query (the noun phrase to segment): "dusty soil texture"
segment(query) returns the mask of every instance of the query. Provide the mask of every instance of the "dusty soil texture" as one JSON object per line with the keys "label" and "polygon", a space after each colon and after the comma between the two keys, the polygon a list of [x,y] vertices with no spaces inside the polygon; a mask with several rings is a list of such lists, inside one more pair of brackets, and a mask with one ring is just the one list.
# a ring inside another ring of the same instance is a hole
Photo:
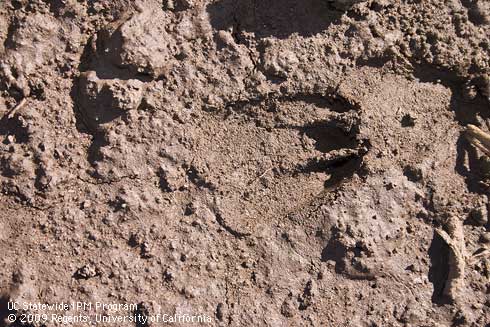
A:
{"label": "dusty soil texture", "polygon": [[[7,326],[57,326],[60,322],[7,323],[7,301],[42,303],[76,302],[138,303],[138,313],[205,314],[212,318],[211,326],[490,326],[490,225],[488,217],[488,195],[490,191],[490,160],[469,144],[464,135],[466,124],[490,130],[490,2],[485,0],[383,0],[354,1],[316,0],[150,0],[138,2],[127,0],[5,0],[0,2],[0,267],[0,324]],[[116,324],[123,326],[159,326],[164,324],[148,323]]]}

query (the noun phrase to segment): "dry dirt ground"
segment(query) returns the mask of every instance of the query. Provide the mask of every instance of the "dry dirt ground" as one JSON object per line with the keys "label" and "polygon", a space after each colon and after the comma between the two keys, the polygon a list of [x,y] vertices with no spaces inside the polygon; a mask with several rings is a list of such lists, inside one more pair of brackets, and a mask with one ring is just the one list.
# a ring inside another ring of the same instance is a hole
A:
{"label": "dry dirt ground", "polygon": [[[9,327],[7,301],[51,303],[70,302],[137,303],[139,313],[207,314],[213,326],[490,326],[490,227],[488,216],[490,161],[468,143],[463,132],[469,123],[488,131],[490,124],[490,2],[485,0],[380,0],[354,1],[316,0],[46,0],[4,0],[0,2],[0,262],[1,324]],[[16,322],[9,326],[61,326],[54,321],[25,323]],[[111,326],[159,326],[164,324],[138,322]]]}

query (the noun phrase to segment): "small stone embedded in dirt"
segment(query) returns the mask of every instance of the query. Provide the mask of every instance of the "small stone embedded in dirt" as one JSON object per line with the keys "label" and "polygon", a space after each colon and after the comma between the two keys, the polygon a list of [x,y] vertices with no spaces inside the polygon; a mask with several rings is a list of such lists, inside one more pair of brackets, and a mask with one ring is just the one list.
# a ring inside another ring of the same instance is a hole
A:
{"label": "small stone embedded in dirt", "polygon": [[89,264],[78,269],[73,276],[76,279],[89,279],[97,276],[98,274],[97,270],[96,269],[93,265]]}
{"label": "small stone embedded in dirt", "polygon": [[81,209],[89,209],[91,207],[92,203],[90,200],[86,200],[82,202],[80,206]]}
{"label": "small stone embedded in dirt", "polygon": [[146,241],[142,243],[140,247],[141,255],[142,258],[148,259],[153,257],[152,248],[151,244],[147,241]]}
{"label": "small stone embedded in dirt", "polygon": [[207,271],[212,272],[216,271],[218,267],[216,263],[214,262],[210,262],[206,264],[206,269]]}
{"label": "small stone embedded in dirt", "polygon": [[163,8],[166,10],[177,11],[181,11],[189,9],[193,7],[194,5],[194,0],[164,0],[162,1],[163,5]]}

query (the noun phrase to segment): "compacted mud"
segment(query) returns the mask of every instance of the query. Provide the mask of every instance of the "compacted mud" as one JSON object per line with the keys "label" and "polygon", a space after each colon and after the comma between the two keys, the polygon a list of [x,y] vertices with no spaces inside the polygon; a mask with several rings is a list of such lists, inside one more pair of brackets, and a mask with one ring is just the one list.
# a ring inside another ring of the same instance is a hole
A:
{"label": "compacted mud", "polygon": [[[10,303],[58,304],[62,303],[137,304],[123,312],[127,315],[206,315],[205,322],[176,321],[173,325],[246,326],[490,326],[490,224],[488,218],[490,159],[466,141],[465,126],[472,123],[487,132],[490,127],[490,2],[483,0],[378,0],[356,1],[314,0],[144,0],[8,0],[0,2],[0,264],[0,326],[87,326],[95,323],[97,315],[124,315],[106,307],[61,310],[65,318],[82,314],[89,318],[69,322],[53,319],[49,308],[9,308]],[[114,326],[162,326],[166,321],[105,322]],[[48,314],[49,318],[22,322],[21,315]]]}

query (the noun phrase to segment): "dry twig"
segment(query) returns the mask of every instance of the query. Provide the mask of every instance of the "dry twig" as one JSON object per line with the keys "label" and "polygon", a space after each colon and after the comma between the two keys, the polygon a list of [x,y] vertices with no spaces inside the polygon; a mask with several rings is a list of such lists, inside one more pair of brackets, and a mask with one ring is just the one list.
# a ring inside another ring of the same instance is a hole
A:
{"label": "dry twig", "polygon": [[479,128],[473,125],[469,124],[468,126],[467,124],[466,134],[467,138],[471,144],[480,150],[488,156],[490,156],[490,134],[487,133],[483,131]]}

